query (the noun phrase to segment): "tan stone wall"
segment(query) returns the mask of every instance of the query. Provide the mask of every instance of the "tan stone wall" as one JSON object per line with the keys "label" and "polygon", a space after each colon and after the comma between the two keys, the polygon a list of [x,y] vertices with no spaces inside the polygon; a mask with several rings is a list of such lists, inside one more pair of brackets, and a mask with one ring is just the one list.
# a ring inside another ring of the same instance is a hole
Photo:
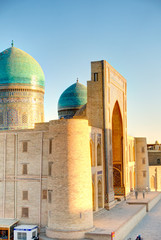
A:
{"label": "tan stone wall", "polygon": [[129,194],[130,192],[131,191],[135,189],[136,187],[136,156],[135,149],[136,151],[135,142],[135,138],[130,136],[128,136],[127,139],[127,155],[126,162],[127,160],[126,169],[126,193]]}
{"label": "tan stone wall", "polygon": [[146,138],[135,138],[136,144],[136,169],[137,183],[136,185],[138,190],[145,190],[148,186],[149,188],[149,175],[148,160],[147,147]]}
{"label": "tan stone wall", "polygon": [[149,166],[149,174],[150,190],[153,191],[161,191],[161,166]]}
{"label": "tan stone wall", "polygon": [[150,166],[153,165],[161,165],[161,150],[149,150],[148,153],[149,164]]}
{"label": "tan stone wall", "polygon": [[[100,208],[103,208],[104,206],[104,177],[105,173],[104,171],[105,169],[103,159],[103,147],[102,140],[103,142],[102,135],[102,129],[91,127],[90,138],[90,145],[91,157],[92,175],[92,186],[93,206],[93,210],[96,211]],[[98,150],[98,146],[100,146],[101,150],[101,165],[98,157],[99,157]]]}
{"label": "tan stone wall", "polygon": [[151,191],[161,191],[161,152],[159,148],[159,145],[154,145],[154,149],[152,150],[148,150],[149,167],[149,179],[150,187]]}
{"label": "tan stone wall", "polygon": [[[12,131],[0,132],[0,169],[1,167],[0,176],[0,218],[19,218],[21,223],[28,223],[37,224],[43,226],[47,225],[47,199],[42,201],[42,190],[47,188],[48,160],[48,132],[29,130],[22,130],[18,131]],[[29,212],[29,216],[25,218],[22,217],[22,208],[24,207],[28,208]],[[22,191],[28,191],[28,200],[22,200]],[[27,142],[27,153],[22,151],[23,142]],[[24,175],[22,171],[23,167],[23,164],[27,164],[27,174]]]}
{"label": "tan stone wall", "polygon": [[[91,81],[88,81],[87,84],[87,116],[89,123],[89,125],[94,127],[103,128],[103,101],[102,82],[102,61],[98,61],[100,62],[92,62],[91,65]],[[95,72],[98,73],[98,81],[94,82],[94,74]]]}
{"label": "tan stone wall", "polygon": [[[53,144],[53,148],[54,150],[50,158],[53,162],[52,175],[48,177],[48,188],[51,192],[52,198],[51,203],[48,204],[49,215],[48,218],[48,223],[47,236],[53,237],[58,237],[63,236],[63,231],[69,231],[66,237],[67,239],[70,231],[87,230],[93,226],[92,199],[92,191],[91,168],[90,156],[89,135],[89,129],[87,120],[81,120],[73,119],[65,120],[61,119],[56,121],[51,121],[49,127],[50,137],[54,139]],[[62,236],[60,233],[62,230]],[[58,233],[59,230],[59,236],[57,235]]]}

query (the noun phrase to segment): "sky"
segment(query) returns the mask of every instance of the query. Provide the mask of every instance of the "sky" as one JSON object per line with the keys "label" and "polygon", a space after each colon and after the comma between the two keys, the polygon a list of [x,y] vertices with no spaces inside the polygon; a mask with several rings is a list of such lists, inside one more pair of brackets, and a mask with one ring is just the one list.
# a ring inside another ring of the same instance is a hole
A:
{"label": "sky", "polygon": [[45,122],[57,118],[57,106],[58,100],[61,94],[67,87],[76,82],[78,76],[79,82],[86,85],[87,80],[90,80],[91,76],[90,62],[103,59],[109,62],[127,81],[127,100],[128,134],[132,136],[141,137],[147,137],[147,141],[152,144],[156,139],[161,143],[161,0],[46,0],[0,0],[0,52],[10,47],[12,39],[14,42],[14,46],[21,49],[29,54],[37,60],[41,66],[44,72],[46,81],[45,86]]}

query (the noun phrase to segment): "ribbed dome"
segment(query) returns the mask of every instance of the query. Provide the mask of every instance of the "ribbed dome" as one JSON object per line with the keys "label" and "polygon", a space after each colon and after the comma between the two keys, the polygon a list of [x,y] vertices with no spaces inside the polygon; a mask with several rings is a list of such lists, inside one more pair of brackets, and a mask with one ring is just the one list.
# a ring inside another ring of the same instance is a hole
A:
{"label": "ribbed dome", "polygon": [[25,52],[19,49],[14,47],[11,47],[7,49],[0,53],[0,86],[18,85],[33,86],[37,86],[44,89],[45,77],[40,65],[39,64],[34,58]]}
{"label": "ribbed dome", "polygon": [[66,89],[61,95],[58,102],[58,111],[59,117],[64,117],[68,118],[70,114],[68,114],[70,110],[71,111],[73,116],[74,114],[73,110],[77,110],[76,111],[80,108],[85,104],[87,103],[87,90],[86,86],[85,86],[77,81],[77,82]]}

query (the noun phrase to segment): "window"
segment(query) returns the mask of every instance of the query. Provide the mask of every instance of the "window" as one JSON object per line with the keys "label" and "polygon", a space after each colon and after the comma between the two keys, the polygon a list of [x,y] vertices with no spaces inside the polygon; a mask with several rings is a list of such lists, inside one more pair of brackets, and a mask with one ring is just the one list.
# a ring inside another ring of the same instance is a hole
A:
{"label": "window", "polygon": [[101,147],[99,143],[97,146],[97,166],[101,166],[101,161],[102,163],[101,158]]}
{"label": "window", "polygon": [[142,153],[144,153],[145,152],[145,148],[143,146],[142,148]]}
{"label": "window", "polygon": [[36,232],[35,230],[32,234],[32,238],[36,237]]}
{"label": "window", "polygon": [[0,112],[0,125],[4,124],[3,123],[3,114],[4,113]]}
{"label": "window", "polygon": [[28,148],[28,143],[29,142],[26,141],[22,142],[22,150],[23,152],[27,152]]}
{"label": "window", "polygon": [[29,214],[29,209],[25,207],[23,207],[22,210],[22,218],[28,218]]}
{"label": "window", "polygon": [[47,190],[43,190],[42,193],[42,199],[47,199]]}
{"label": "window", "polygon": [[157,159],[157,164],[160,164],[160,159]]}
{"label": "window", "polygon": [[22,123],[25,124],[28,122],[28,118],[26,113],[25,112],[22,116]]}
{"label": "window", "polygon": [[22,174],[25,175],[27,174],[27,164],[23,164],[22,169]]}
{"label": "window", "polygon": [[53,162],[49,162],[48,165],[48,175],[51,176],[52,174],[52,166]]}
{"label": "window", "polygon": [[50,190],[48,190],[48,203],[51,203],[52,201],[52,191]]}
{"label": "window", "polygon": [[7,113],[7,125],[14,125],[12,126],[17,125],[18,125],[18,112],[14,109],[10,109]]}
{"label": "window", "polygon": [[[0,232],[0,239],[3,239],[1,240],[6,239],[7,240],[8,238],[8,230],[4,230],[3,227]],[[2,229],[3,229],[3,230],[2,231]]]}
{"label": "window", "polygon": [[1,230],[0,233],[0,239],[8,239],[8,230]]}
{"label": "window", "polygon": [[23,232],[18,232],[17,235],[17,239],[20,240],[27,240],[27,233]]}
{"label": "window", "polygon": [[52,152],[52,139],[49,139],[49,154],[53,153]]}
{"label": "window", "polygon": [[28,191],[23,191],[22,198],[24,200],[28,200]]}
{"label": "window", "polygon": [[146,177],[146,171],[143,171],[143,177]]}
{"label": "window", "polygon": [[98,73],[94,73],[94,81],[98,81]]}
{"label": "window", "polygon": [[145,158],[142,159],[142,164],[145,164]]}

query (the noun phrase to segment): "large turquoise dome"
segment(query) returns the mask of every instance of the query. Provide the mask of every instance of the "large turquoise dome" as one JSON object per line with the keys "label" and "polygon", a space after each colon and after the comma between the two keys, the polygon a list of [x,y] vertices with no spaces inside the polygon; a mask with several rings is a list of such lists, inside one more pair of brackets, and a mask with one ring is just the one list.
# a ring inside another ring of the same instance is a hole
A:
{"label": "large turquoise dome", "polygon": [[77,81],[77,82],[72,85],[65,90],[61,95],[58,102],[58,112],[59,118],[63,117],[65,118],[69,118],[73,117],[77,110],[87,103],[87,90],[86,86],[85,86]]}
{"label": "large turquoise dome", "polygon": [[44,88],[45,79],[44,74],[41,67],[37,61],[31,56],[25,52],[19,49],[14,47],[11,47],[7,49],[0,53],[0,87],[5,86],[13,86],[17,85],[21,86],[23,85],[31,87],[31,86],[36,87]]}

